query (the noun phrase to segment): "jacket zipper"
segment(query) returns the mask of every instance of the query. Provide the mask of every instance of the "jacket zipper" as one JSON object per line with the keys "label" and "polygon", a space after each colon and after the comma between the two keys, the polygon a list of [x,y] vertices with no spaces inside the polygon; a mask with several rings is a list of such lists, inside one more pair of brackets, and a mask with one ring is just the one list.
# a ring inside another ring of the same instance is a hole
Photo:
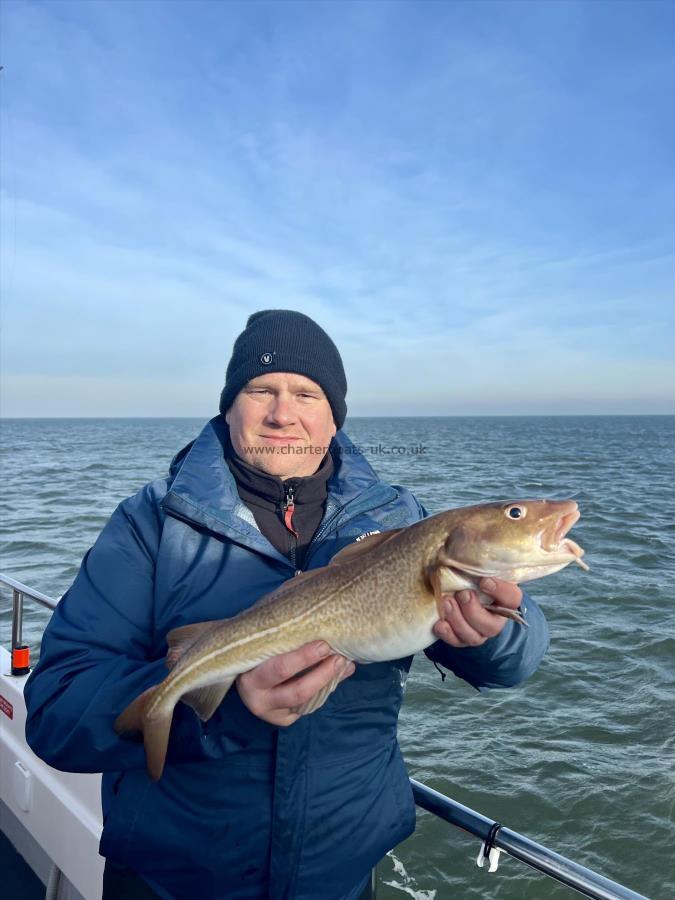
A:
{"label": "jacket zipper", "polygon": [[311,540],[307,548],[305,560],[309,557],[310,552],[315,544],[321,539],[346,506],[346,505],[339,505],[335,511],[322,523]]}
{"label": "jacket zipper", "polygon": [[298,534],[293,524],[293,516],[295,508],[293,486],[284,486],[284,499],[282,507],[284,523],[291,536],[291,544],[289,557],[296,574],[299,573],[296,562],[296,554],[297,550]]}

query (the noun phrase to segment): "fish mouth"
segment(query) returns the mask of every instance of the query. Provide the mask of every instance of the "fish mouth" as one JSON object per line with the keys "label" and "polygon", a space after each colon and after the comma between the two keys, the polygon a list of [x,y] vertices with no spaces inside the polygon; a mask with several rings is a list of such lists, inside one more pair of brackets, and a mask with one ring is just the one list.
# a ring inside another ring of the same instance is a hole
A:
{"label": "fish mouth", "polygon": [[570,501],[574,508],[559,516],[552,526],[543,531],[541,537],[541,546],[544,551],[557,554],[566,553],[573,557],[575,562],[583,569],[588,570],[588,566],[581,559],[585,551],[573,540],[565,536],[581,517],[576,502]]}
{"label": "fish mouth", "polygon": [[559,516],[551,527],[544,529],[541,536],[541,545],[544,550],[550,552],[560,549],[562,543],[567,533],[580,518],[580,513],[575,502],[574,509]]}

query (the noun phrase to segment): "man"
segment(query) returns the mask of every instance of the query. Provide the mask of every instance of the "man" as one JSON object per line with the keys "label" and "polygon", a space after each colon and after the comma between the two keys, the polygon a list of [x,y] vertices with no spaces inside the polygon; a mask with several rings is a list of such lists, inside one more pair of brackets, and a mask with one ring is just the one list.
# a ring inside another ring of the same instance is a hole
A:
{"label": "man", "polygon": [[[427,513],[410,492],[383,483],[341,430],[346,414],[346,378],[337,348],[317,323],[297,312],[269,310],[253,314],[234,346],[217,417],[174,459],[168,478],[150,484],[121,504],[84,560],[74,584],[61,601],[45,633],[40,661],[26,686],[28,741],[37,754],[58,769],[103,772],[104,829],[100,848],[107,861],[103,898],[151,897],[250,900],[356,900],[367,887],[369,871],[386,852],[414,831],[414,803],[395,735],[408,659],[356,667],[318,641],[270,660],[239,677],[212,718],[203,724],[186,704],[178,704],[174,716],[165,771],[157,784],[147,776],[142,744],[118,737],[113,721],[133,698],[165,677],[166,633],[176,626],[233,616],[298,572],[326,565],[338,551],[365,533],[413,524]],[[483,609],[473,591],[446,598],[429,657],[479,688],[518,684],[535,670],[547,646],[547,626],[535,602],[527,600],[527,629]],[[342,681],[320,710],[300,718],[295,710],[338,674]],[[517,586],[499,582],[482,586],[504,606],[519,608],[523,595]]]}

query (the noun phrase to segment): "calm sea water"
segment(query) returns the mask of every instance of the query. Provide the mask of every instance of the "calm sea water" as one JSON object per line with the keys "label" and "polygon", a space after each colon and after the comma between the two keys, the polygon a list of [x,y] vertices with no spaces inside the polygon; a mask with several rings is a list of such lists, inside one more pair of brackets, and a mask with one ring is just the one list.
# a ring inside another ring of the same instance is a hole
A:
{"label": "calm sea water", "polygon": [[[412,775],[454,798],[652,898],[675,897],[673,814],[675,810],[675,565],[675,417],[631,417],[351,419],[346,430],[385,479],[410,487],[431,511],[493,499],[524,497],[576,498],[583,515],[572,536],[586,548],[590,573],[570,568],[530,586],[546,612],[552,633],[551,649],[536,675],[521,688],[480,694],[451,676],[444,682],[422,654],[414,663],[400,726],[401,743]],[[149,480],[164,473],[173,454],[200,431],[202,420],[5,420],[2,424],[1,570],[57,598],[69,587],[80,561],[118,502]],[[489,875],[474,865],[479,842],[422,812],[416,833],[379,866],[380,898],[391,900],[410,894],[420,900],[491,897],[508,900],[579,896],[504,856],[497,874]],[[24,634],[37,643],[48,614],[28,606]],[[2,642],[10,643],[7,591],[0,620]]]}

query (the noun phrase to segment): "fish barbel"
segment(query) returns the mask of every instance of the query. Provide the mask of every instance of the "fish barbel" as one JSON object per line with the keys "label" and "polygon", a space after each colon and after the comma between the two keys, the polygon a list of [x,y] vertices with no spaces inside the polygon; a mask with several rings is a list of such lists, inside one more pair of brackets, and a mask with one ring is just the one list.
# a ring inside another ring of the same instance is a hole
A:
{"label": "fish barbel", "polygon": [[[237,676],[268,659],[318,639],[327,642],[333,651],[359,664],[404,658],[428,647],[437,640],[432,628],[438,620],[442,595],[466,588],[476,589],[479,578],[491,576],[518,584],[554,573],[574,561],[586,570],[582,549],[565,535],[580,517],[576,501],[528,500],[490,503],[445,511],[402,529],[370,535],[342,549],[327,566],[298,575],[232,618],[183,626],[168,632],[167,678],[137,697],[115,721],[116,732],[143,731],[148,770],[155,781],[162,776],[174,707],[181,700],[191,706],[204,722],[212,716]],[[307,715],[320,707],[339,682],[339,676],[296,711]],[[478,591],[481,603],[495,613],[525,623],[517,612],[497,605],[492,598]]]}

